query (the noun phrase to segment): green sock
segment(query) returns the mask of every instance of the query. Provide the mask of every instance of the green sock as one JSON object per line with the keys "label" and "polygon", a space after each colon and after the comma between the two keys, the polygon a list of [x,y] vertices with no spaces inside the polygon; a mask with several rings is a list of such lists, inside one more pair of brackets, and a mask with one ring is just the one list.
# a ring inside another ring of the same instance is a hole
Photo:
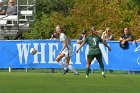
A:
{"label": "green sock", "polygon": [[86,68],[86,75],[89,75],[90,68]]}
{"label": "green sock", "polygon": [[104,71],[104,64],[103,63],[99,63],[101,71],[105,72]]}

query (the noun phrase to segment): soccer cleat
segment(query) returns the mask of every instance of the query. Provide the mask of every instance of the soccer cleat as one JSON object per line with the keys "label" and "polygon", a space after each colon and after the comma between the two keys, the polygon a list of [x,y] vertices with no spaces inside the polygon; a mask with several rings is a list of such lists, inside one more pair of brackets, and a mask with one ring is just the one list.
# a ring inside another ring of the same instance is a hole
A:
{"label": "soccer cleat", "polygon": [[106,77],[104,71],[103,73],[102,71],[102,75],[105,79]]}
{"label": "soccer cleat", "polygon": [[62,75],[65,75],[69,70],[67,67],[66,71],[65,69]]}
{"label": "soccer cleat", "polygon": [[88,75],[86,75],[86,78],[88,78]]}

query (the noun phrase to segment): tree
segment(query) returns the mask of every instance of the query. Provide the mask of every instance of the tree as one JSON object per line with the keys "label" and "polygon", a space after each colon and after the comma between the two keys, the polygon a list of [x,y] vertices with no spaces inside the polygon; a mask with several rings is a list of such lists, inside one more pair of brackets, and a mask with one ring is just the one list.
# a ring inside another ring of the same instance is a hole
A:
{"label": "tree", "polygon": [[[112,31],[113,32],[115,36],[115,40],[119,40],[118,39],[121,34],[123,28],[127,26],[131,28],[133,34],[138,38],[140,38],[139,34],[140,30],[139,28],[140,26],[139,19],[140,21],[140,1],[138,0],[46,0],[44,3],[44,0],[37,0],[37,11],[36,20],[30,32],[33,34],[34,38],[41,39],[45,39],[50,37],[50,35],[54,30],[55,25],[60,24],[64,27],[64,33],[66,33],[69,37],[77,39],[76,38],[81,34],[81,30],[84,28],[88,30],[88,32],[91,26],[95,26],[97,29],[98,30],[103,30],[107,27],[111,27]],[[27,34],[28,38],[31,38],[31,36]]]}

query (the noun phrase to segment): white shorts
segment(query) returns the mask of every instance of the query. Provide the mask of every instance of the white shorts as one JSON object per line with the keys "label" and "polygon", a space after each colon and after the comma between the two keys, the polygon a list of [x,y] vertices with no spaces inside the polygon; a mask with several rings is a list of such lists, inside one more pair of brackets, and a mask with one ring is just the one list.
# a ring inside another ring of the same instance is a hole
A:
{"label": "white shorts", "polygon": [[65,57],[71,57],[72,55],[72,48],[70,46],[69,48],[65,48],[62,52],[64,55],[65,53]]}

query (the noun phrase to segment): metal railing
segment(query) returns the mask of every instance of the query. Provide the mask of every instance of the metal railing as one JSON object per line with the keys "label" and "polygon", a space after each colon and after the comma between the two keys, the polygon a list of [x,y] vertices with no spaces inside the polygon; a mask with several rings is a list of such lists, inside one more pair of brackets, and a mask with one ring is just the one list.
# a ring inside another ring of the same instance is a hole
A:
{"label": "metal railing", "polygon": [[[17,10],[18,11],[14,13],[15,14],[17,14],[14,16],[17,16],[17,19],[15,24],[14,24],[16,27],[16,29],[13,29],[18,32],[21,30],[21,27],[23,32],[25,25],[26,26],[27,26],[32,22],[34,21],[34,16],[36,11],[35,4],[36,0],[34,0],[34,4],[29,4],[28,1],[30,0],[27,0],[27,4],[23,5],[21,5],[19,4],[19,0],[17,0],[16,4]],[[29,17],[31,18],[32,16],[32,20],[30,19],[26,19],[26,21],[21,24],[20,25],[20,20],[21,18],[26,16],[26,13],[25,15],[23,14],[22,16],[21,11],[30,11],[31,10],[33,14]],[[5,19],[10,16],[13,15],[13,13],[12,14],[6,15],[2,15],[4,16],[0,18],[0,20],[1,20]],[[21,7],[25,7],[26,8],[21,8]],[[26,31],[27,29],[28,28],[25,29]],[[7,6],[6,4],[5,6]],[[9,21],[8,19],[7,21]],[[8,24],[7,25],[8,27]]]}

